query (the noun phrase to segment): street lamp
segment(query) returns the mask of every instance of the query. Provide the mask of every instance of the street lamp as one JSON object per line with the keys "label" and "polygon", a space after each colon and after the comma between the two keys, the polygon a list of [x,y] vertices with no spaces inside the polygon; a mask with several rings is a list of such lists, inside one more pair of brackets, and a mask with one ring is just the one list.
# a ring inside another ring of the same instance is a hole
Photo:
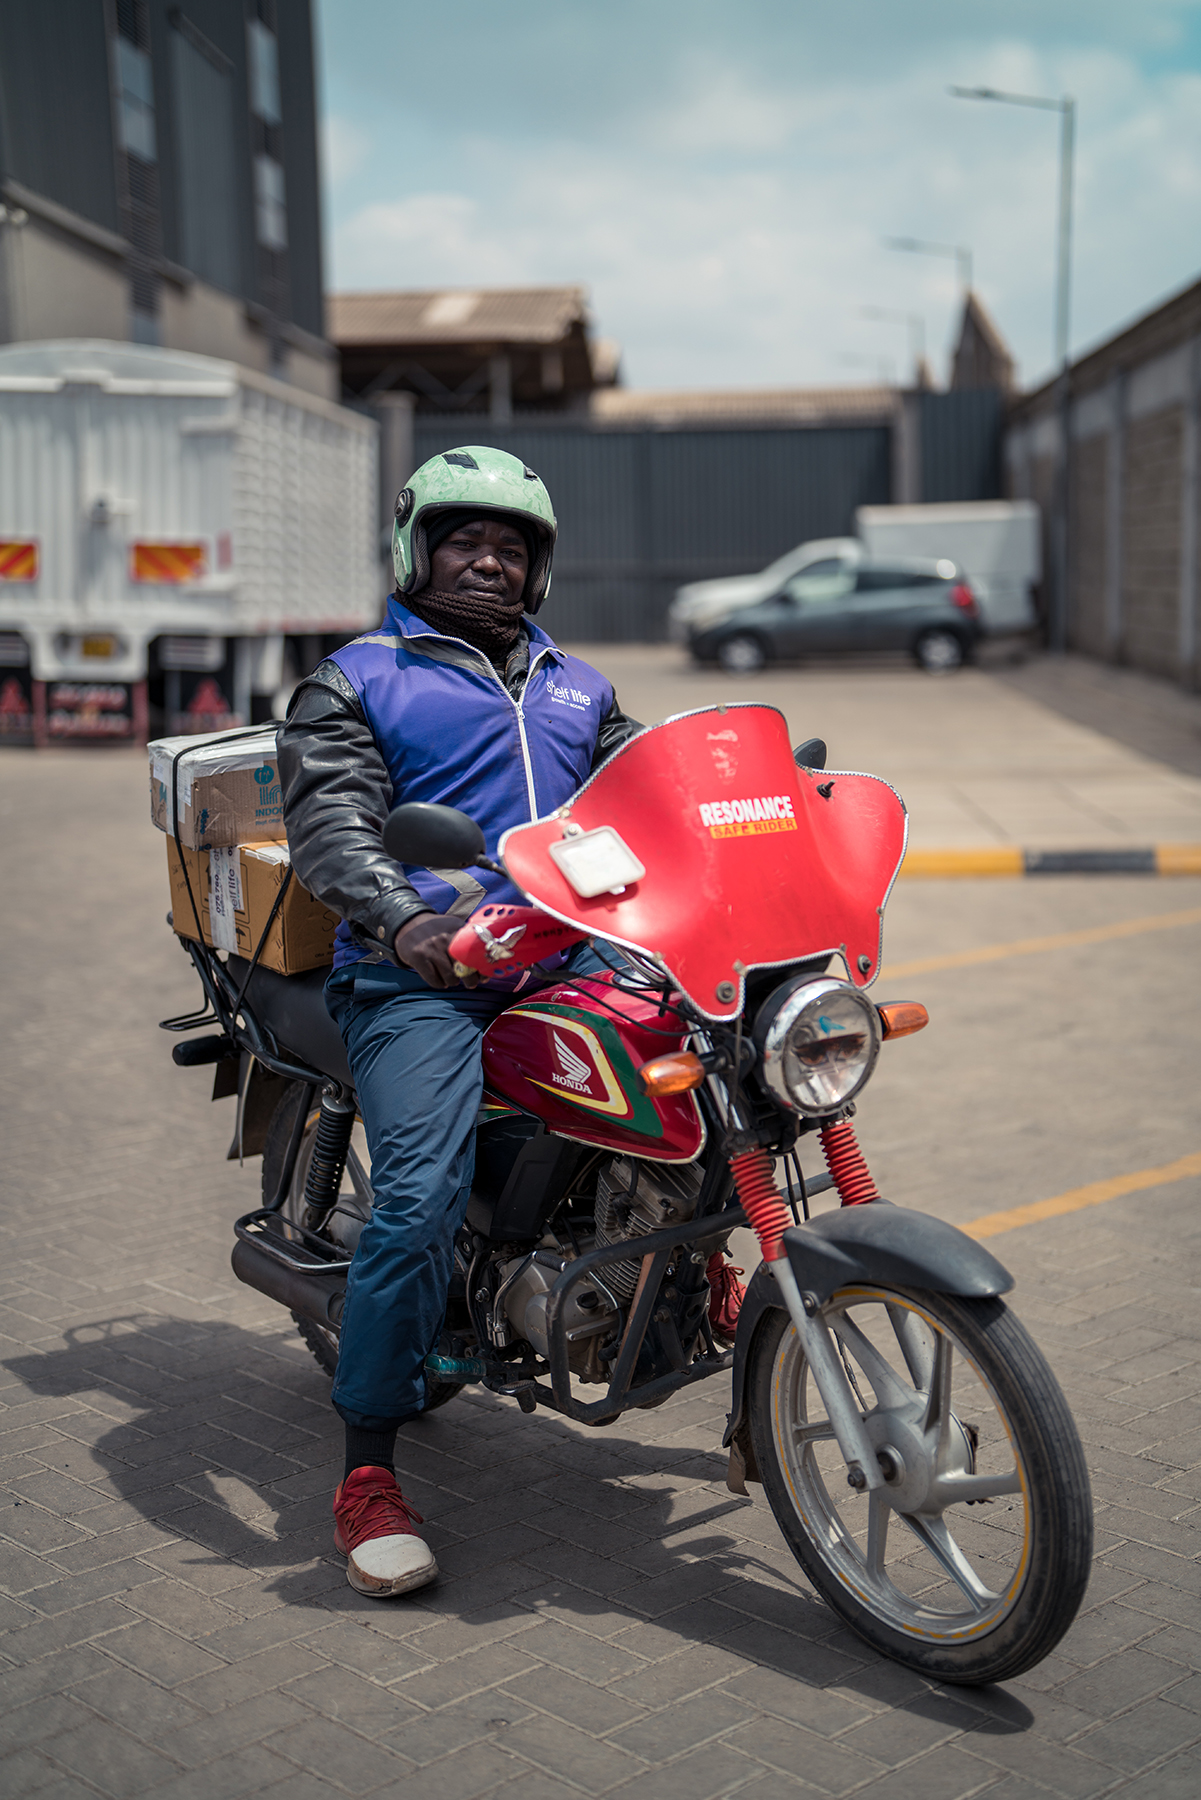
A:
{"label": "street lamp", "polygon": [[840,360],[843,364],[874,368],[878,385],[891,387],[896,385],[896,374],[895,365],[890,358],[852,353],[845,353],[840,356]]}
{"label": "street lamp", "polygon": [[955,97],[996,102],[1059,112],[1061,120],[1060,137],[1059,190],[1055,316],[1055,361],[1060,369],[1066,368],[1068,359],[1070,286],[1070,259],[1075,121],[1075,100],[1067,95],[1057,99],[1008,93],[987,87],[969,87],[951,86],[948,91]]}
{"label": "street lamp", "polygon": [[925,324],[922,315],[898,309],[873,306],[863,306],[858,309],[861,317],[884,321],[895,321],[905,323],[908,329],[910,352],[915,372],[915,380],[919,379],[921,367],[925,359]]}
{"label": "street lamp", "polygon": [[968,246],[948,244],[909,237],[899,237],[884,239],[887,248],[914,253],[951,256],[955,259],[960,282],[965,298],[972,288],[972,250]]}
{"label": "street lamp", "polygon": [[1056,576],[1048,625],[1049,648],[1057,654],[1067,649],[1069,557],[1070,431],[1069,313],[1070,299],[1070,247],[1072,215],[1075,114],[1075,99],[1065,95],[1058,99],[1009,93],[991,88],[951,86],[948,91],[955,97],[1021,106],[1060,113],[1059,187],[1054,352],[1059,375],[1060,452],[1056,479],[1054,544]]}

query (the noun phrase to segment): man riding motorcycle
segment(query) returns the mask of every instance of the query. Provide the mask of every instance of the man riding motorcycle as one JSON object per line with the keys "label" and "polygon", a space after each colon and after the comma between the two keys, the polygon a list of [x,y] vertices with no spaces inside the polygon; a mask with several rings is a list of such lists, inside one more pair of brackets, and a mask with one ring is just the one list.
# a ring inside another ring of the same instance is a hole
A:
{"label": "man riding motorcycle", "polygon": [[[533,620],[549,589],[557,525],[547,491],[535,473],[505,451],[469,446],[434,457],[415,473],[397,501],[392,547],[396,585],[383,626],[337,651],[298,686],[277,741],[290,854],[300,881],[342,918],[325,998],[345,1041],[370,1151],[374,1206],[349,1273],[333,1402],[346,1427],[346,1468],[334,1502],[336,1547],[348,1556],[348,1580],[358,1591],[384,1598],[422,1586],[438,1574],[433,1554],[414,1529],[421,1521],[396,1484],[393,1462],[397,1428],[424,1406],[424,1363],[440,1334],[454,1251],[471,1188],[483,1032],[530,975],[499,975],[468,992],[455,976],[446,946],[465,918],[484,900],[520,902],[519,891],[500,873],[402,868],[382,848],[381,831],[391,806],[407,800],[459,806],[480,822],[492,856],[505,829],[552,812],[639,726],[624,715],[601,673],[558,648]],[[583,974],[604,967],[586,944],[555,964]]]}

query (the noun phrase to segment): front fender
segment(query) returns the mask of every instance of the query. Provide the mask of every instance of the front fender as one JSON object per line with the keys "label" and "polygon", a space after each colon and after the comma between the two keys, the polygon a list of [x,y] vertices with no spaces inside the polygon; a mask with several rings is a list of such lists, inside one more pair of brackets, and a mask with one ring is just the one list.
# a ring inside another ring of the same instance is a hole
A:
{"label": "front fender", "polygon": [[768,1310],[782,1306],[782,1299],[769,1263],[761,1262],[754,1272],[744,1294],[738,1318],[734,1349],[731,1408],[722,1442],[723,1447],[729,1446],[742,1420],[744,1381],[749,1352],[762,1317]]}
{"label": "front fender", "polygon": [[[783,1233],[783,1241],[798,1287],[824,1304],[836,1290],[858,1282],[878,1283],[978,1298],[997,1296],[1013,1288],[1013,1277],[989,1251],[952,1225],[923,1213],[877,1201],[827,1212]],[[745,1372],[751,1345],[764,1312],[783,1303],[769,1264],[760,1264],[748,1286],[739,1315],[733,1370],[732,1403],[722,1446],[729,1446],[742,1421]]]}

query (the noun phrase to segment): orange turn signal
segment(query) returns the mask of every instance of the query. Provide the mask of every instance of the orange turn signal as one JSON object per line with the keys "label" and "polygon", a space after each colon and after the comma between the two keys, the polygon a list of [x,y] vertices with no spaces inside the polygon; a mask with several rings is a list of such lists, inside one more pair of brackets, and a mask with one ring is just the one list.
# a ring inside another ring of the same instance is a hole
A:
{"label": "orange turn signal", "polygon": [[652,1097],[666,1096],[694,1089],[704,1081],[706,1072],[700,1057],[692,1052],[682,1051],[654,1058],[640,1067],[637,1072],[640,1085],[645,1094]]}
{"label": "orange turn signal", "polygon": [[925,1028],[929,1021],[927,1009],[920,1003],[893,1002],[880,1005],[877,1009],[881,1022],[883,1037],[887,1040],[913,1034]]}

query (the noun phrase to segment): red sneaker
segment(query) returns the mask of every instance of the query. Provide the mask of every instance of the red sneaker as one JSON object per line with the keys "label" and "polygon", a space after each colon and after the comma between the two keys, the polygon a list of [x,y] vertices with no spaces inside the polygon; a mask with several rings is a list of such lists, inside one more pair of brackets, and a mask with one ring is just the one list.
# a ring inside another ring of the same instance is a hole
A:
{"label": "red sneaker", "polygon": [[375,1597],[392,1597],[423,1586],[434,1580],[439,1571],[433,1553],[414,1528],[424,1522],[414,1507],[405,1500],[390,1470],[376,1466],[364,1466],[352,1472],[338,1488],[334,1500],[335,1548],[348,1558],[347,1579],[355,1591]]}
{"label": "red sneaker", "polygon": [[737,1278],[744,1273],[743,1269],[726,1262],[723,1252],[716,1252],[707,1260],[706,1273],[710,1284],[711,1294],[708,1316],[715,1337],[728,1345],[734,1343],[740,1311],[746,1288]]}

